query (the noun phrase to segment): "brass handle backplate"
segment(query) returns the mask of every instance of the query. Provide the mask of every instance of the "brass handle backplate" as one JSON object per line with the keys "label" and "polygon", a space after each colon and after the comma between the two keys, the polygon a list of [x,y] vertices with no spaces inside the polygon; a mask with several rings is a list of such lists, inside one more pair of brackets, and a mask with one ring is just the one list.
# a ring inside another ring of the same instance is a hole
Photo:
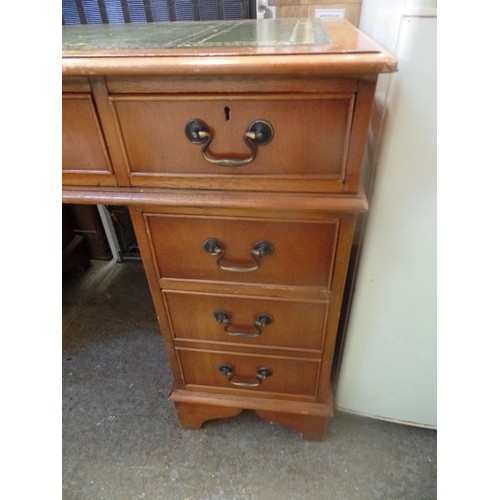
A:
{"label": "brass handle backplate", "polygon": [[264,328],[269,325],[274,321],[273,317],[267,313],[261,313],[256,315],[256,319],[253,323],[254,327],[253,329],[245,329],[233,327],[231,321],[231,315],[224,310],[215,310],[212,315],[216,321],[224,326],[224,330],[229,336],[252,337],[257,337],[261,335]]}
{"label": "brass handle backplate", "polygon": [[262,257],[270,255],[274,252],[274,247],[272,243],[266,240],[261,240],[255,243],[250,252],[250,256],[254,262],[248,265],[236,265],[224,263],[223,260],[225,253],[224,245],[217,239],[213,238],[208,238],[203,245],[205,251],[209,254],[216,257],[217,266],[222,270],[234,272],[248,272],[257,270],[260,266]]}
{"label": "brass handle backplate", "polygon": [[249,380],[236,377],[234,372],[232,366],[228,364],[223,364],[219,366],[219,371],[228,377],[230,384],[240,387],[256,387],[260,386],[265,379],[269,377],[273,374],[272,370],[270,368],[264,367],[259,368],[256,374],[254,379]]}
{"label": "brass handle backplate", "polygon": [[242,158],[238,157],[224,157],[218,156],[209,151],[209,147],[213,137],[209,127],[205,122],[199,119],[193,119],[186,124],[185,133],[188,139],[194,144],[201,145],[201,154],[204,160],[212,164],[228,167],[236,167],[246,165],[254,161],[257,154],[257,147],[268,144],[272,140],[274,133],[273,127],[267,121],[261,120],[254,121],[243,135],[243,140],[247,146],[250,152],[248,156]]}

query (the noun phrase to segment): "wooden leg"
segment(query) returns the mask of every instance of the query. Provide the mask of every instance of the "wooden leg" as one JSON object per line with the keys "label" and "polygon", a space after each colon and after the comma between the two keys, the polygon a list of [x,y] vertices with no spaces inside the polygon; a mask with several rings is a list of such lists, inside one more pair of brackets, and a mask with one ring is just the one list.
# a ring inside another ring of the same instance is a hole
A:
{"label": "wooden leg", "polygon": [[256,413],[265,420],[283,425],[301,433],[303,439],[310,440],[320,441],[325,439],[330,419],[330,417],[293,414],[257,410]]}
{"label": "wooden leg", "polygon": [[227,418],[235,416],[242,412],[242,408],[227,407],[178,402],[174,402],[179,422],[182,427],[190,429],[200,429],[204,422],[209,420]]}

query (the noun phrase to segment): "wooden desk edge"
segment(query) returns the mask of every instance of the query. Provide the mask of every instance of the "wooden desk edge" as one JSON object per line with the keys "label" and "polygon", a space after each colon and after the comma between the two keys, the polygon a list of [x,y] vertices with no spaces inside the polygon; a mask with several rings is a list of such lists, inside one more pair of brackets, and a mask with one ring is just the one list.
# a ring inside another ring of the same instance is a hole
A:
{"label": "wooden desk edge", "polygon": [[364,189],[355,194],[276,193],[272,192],[253,192],[235,193],[226,191],[157,189],[84,187],[78,187],[64,186],[62,192],[62,203],[95,204],[137,206],[158,206],[227,209],[251,209],[281,211],[297,210],[303,212],[314,212],[325,213],[338,212],[361,213],[368,211],[368,204]]}

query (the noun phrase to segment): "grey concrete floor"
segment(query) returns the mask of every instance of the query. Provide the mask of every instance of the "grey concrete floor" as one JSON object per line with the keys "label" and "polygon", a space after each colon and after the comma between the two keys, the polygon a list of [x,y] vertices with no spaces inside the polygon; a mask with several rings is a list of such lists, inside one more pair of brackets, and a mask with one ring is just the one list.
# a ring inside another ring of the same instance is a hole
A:
{"label": "grey concrete floor", "polygon": [[337,412],[331,423],[325,442],[303,441],[295,431],[260,420],[253,412],[244,412],[236,418],[207,422],[201,430],[184,430],[178,426],[173,406],[168,400],[172,379],[141,262],[121,263],[94,261],[90,270],[63,275],[63,329],[62,496],[63,500],[190,499],[323,499],[327,500],[420,499],[436,499],[436,432]]}

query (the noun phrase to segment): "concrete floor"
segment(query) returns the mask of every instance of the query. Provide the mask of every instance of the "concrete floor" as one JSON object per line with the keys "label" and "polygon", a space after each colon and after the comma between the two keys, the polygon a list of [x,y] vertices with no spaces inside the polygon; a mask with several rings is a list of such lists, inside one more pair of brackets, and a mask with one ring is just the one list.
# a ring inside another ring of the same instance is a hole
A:
{"label": "concrete floor", "polygon": [[184,430],[178,426],[173,406],[167,399],[172,381],[141,261],[121,263],[93,261],[91,270],[63,275],[63,405],[62,496],[63,500],[190,499],[316,499],[321,500],[436,499],[436,432],[347,414],[338,412],[332,420],[327,438],[323,443],[303,441],[298,434],[286,428],[263,421],[252,412],[245,412],[236,418],[209,422],[200,430]]}

